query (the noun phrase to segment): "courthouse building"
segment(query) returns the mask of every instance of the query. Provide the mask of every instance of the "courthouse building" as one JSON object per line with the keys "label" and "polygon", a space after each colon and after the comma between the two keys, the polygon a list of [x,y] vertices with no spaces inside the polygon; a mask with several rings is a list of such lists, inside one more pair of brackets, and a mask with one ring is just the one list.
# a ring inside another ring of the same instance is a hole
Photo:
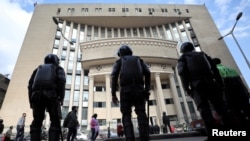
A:
{"label": "courthouse building", "polygon": [[[165,111],[170,118],[173,126],[201,118],[192,99],[184,93],[182,85],[176,69],[177,61],[180,55],[179,48],[180,44],[186,41],[193,42],[197,50],[202,50],[212,57],[219,57],[225,65],[237,68],[235,63],[224,41],[219,41],[220,34],[208,10],[205,5],[154,4],[99,4],[38,4],[35,8],[15,66],[6,96],[0,112],[1,118],[3,118],[6,126],[15,125],[23,112],[27,113],[26,127],[28,128],[32,120],[32,112],[29,105],[27,88],[29,79],[33,71],[38,65],[42,64],[45,56],[50,53],[58,55],[60,59],[60,65],[65,69],[67,82],[66,83],[65,97],[62,109],[63,119],[72,106],[78,106],[78,119],[81,125],[81,130],[89,129],[89,124],[91,117],[94,113],[98,113],[98,118],[102,129],[107,129],[108,125],[112,129],[116,128],[116,124],[121,121],[121,114],[118,106],[113,105],[111,101],[111,73],[113,63],[118,59],[117,54],[118,48],[122,45],[129,45],[133,51],[133,54],[139,56],[145,60],[151,71],[151,87],[149,105],[149,110],[150,124],[154,124],[162,125],[162,113]],[[136,116],[133,112],[133,121],[136,129],[137,125]],[[49,116],[46,115],[45,126],[49,126]],[[119,97],[119,90],[117,94]]]}

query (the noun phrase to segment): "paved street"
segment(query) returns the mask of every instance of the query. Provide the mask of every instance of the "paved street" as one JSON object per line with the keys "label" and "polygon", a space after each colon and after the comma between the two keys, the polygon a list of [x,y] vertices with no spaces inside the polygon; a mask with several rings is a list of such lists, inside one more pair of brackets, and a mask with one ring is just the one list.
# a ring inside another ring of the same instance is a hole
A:
{"label": "paved street", "polygon": [[154,141],[205,141],[203,140],[207,138],[203,136],[198,136],[200,137],[192,137],[178,138],[169,138],[171,139],[167,138],[169,139],[165,139],[153,140]]}

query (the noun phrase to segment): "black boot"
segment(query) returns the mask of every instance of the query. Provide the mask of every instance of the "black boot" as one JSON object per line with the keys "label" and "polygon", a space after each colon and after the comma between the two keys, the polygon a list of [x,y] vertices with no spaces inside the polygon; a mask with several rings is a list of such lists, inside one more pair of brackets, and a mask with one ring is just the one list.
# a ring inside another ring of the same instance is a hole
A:
{"label": "black boot", "polygon": [[41,141],[41,133],[40,135],[41,131],[41,128],[34,127],[30,126],[30,133],[31,141]]}
{"label": "black boot", "polygon": [[58,129],[50,128],[49,131],[49,140],[47,141],[59,141],[60,129]]}

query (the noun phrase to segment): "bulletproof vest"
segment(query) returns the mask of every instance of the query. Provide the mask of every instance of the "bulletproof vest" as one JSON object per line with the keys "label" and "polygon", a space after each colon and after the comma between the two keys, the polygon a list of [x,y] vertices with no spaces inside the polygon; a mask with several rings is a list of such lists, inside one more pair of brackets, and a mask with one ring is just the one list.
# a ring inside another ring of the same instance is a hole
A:
{"label": "bulletproof vest", "polygon": [[211,66],[207,58],[203,52],[190,52],[192,53],[188,53],[185,55],[187,66],[189,73],[191,76],[191,77],[195,76],[193,77],[211,77],[213,74],[211,68]]}
{"label": "bulletproof vest", "polygon": [[143,82],[143,72],[140,60],[140,58],[136,56],[132,56],[128,55],[130,56],[125,56],[121,57],[121,66],[120,77],[121,85],[126,85],[130,84],[134,85],[139,84],[142,82]]}
{"label": "bulletproof vest", "polygon": [[58,67],[52,64],[42,64],[44,65],[40,65],[37,69],[36,75],[35,75],[32,87],[32,89],[47,88],[55,88],[56,86],[56,68]]}

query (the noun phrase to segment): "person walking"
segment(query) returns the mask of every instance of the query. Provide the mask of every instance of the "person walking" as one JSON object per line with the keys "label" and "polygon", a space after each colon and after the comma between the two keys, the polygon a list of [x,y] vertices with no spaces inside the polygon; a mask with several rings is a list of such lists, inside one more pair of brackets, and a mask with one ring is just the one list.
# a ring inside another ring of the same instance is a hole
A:
{"label": "person walking", "polygon": [[117,133],[118,137],[123,137],[124,134],[123,127],[121,123],[118,123],[117,126]]}
{"label": "person walking", "polygon": [[95,112],[95,114],[93,114],[90,122],[91,128],[91,141],[95,141],[99,133],[99,123],[97,117],[98,116]]}
{"label": "person walking", "polygon": [[148,67],[141,58],[137,56],[133,56],[133,53],[130,47],[126,45],[122,45],[119,49],[117,54],[120,58],[114,63],[112,73],[111,72],[112,87],[111,91],[112,95],[112,102],[117,105],[119,102],[117,97],[116,92],[118,88],[118,77],[120,81],[119,87],[120,89],[120,110],[122,114],[122,121],[124,129],[124,133],[127,141],[135,141],[134,128],[131,119],[132,108],[134,105],[136,114],[138,120],[140,141],[149,141],[149,123],[145,108],[146,101],[148,101],[150,93],[149,94],[150,86],[150,79],[151,75],[150,71]]}
{"label": "person walking", "polygon": [[11,141],[11,138],[13,126],[10,126],[6,133],[5,133],[4,137],[4,141]]}
{"label": "person walking", "polygon": [[44,63],[34,70],[29,80],[28,88],[29,100],[30,106],[33,112],[33,120],[30,126],[30,131],[31,141],[41,141],[41,133],[42,123],[44,119],[46,110],[50,114],[50,118],[49,136],[48,141],[59,141],[59,137],[61,130],[60,121],[62,117],[61,111],[61,107],[63,104],[65,93],[65,85],[66,81],[64,69],[59,65],[59,59],[56,55],[52,54],[48,54],[44,59]]}
{"label": "person walking", "polygon": [[23,141],[24,135],[24,129],[25,125],[26,113],[24,113],[23,112],[22,117],[19,118],[16,129],[17,131],[15,141]]}
{"label": "person walking", "polygon": [[191,42],[184,42],[181,46],[180,50],[182,54],[178,60],[177,69],[178,69],[178,73],[181,79],[184,89],[189,96],[191,96],[196,104],[197,108],[200,113],[205,125],[207,132],[208,136],[208,140],[211,140],[212,134],[212,129],[217,128],[222,128],[222,127],[218,127],[212,113],[210,103],[212,106],[219,115],[223,124],[223,128],[225,130],[230,129],[232,121],[230,115],[229,117],[228,109],[223,98],[223,92],[224,86],[223,81],[216,66],[211,58],[206,53],[202,52],[196,52],[194,47]]}
{"label": "person walking", "polygon": [[225,93],[224,97],[229,108],[233,115],[236,120],[235,121],[237,124],[238,129],[237,130],[243,129],[244,130],[250,127],[250,105],[249,100],[250,98],[249,93],[238,72],[234,69],[221,64],[221,60],[218,58],[213,58],[213,60],[217,67],[223,79],[225,86]]}
{"label": "person walking", "polygon": [[67,141],[74,141],[74,140],[76,137],[77,133],[77,129],[79,126],[80,125],[77,119],[77,112],[78,108],[76,106],[72,106],[72,111],[68,113],[68,115],[66,117],[68,121],[67,125],[66,126],[68,129]]}
{"label": "person walking", "polygon": [[162,119],[162,121],[164,125],[163,129],[163,133],[168,133],[168,129],[166,128],[169,128],[169,131],[172,133],[170,122],[169,118],[166,114],[166,112],[163,112]]}

